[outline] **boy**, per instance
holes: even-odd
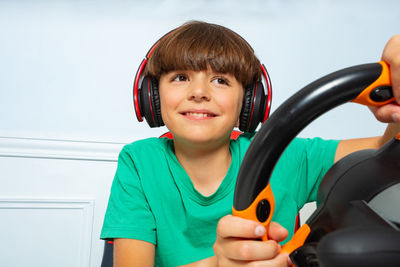
[[[271,240],[266,242],[252,241],[266,232],[263,227],[254,222],[231,216],[235,181],[241,161],[254,133],[244,133],[235,141],[229,140],[233,128],[243,123],[243,107],[250,86],[261,79],[260,63],[250,46],[237,34],[222,26],[200,22],[191,22],[185,24],[163,37],[157,45],[147,63],[145,70],[153,87],[159,92],[160,118],[173,135],[174,139],[152,138],[138,141],[124,147],[120,154],[117,172],[113,184],[101,238],[114,239],[114,254],[115,266],[174,266],[187,264],[191,266],[230,266],[252,264],[271,266],[287,266],[288,255],[279,255],[279,242],[285,239],[293,228],[294,216],[306,201],[314,201],[319,183],[327,169],[337,160],[347,154],[360,149],[378,147],[400,131],[399,125],[391,123],[383,137],[340,141],[316,139],[296,139],[285,152],[279,168],[275,170],[271,183],[277,189],[274,193],[279,209],[269,232]],[[398,79],[400,48],[399,37],[394,37],[388,44],[382,57],[391,65],[392,75]],[[400,106],[389,104],[384,107],[371,110],[379,120],[387,122],[399,122]],[[302,197],[290,201],[285,197],[292,190],[303,191]],[[393,80],[396,99],[400,102],[400,82]],[[298,183],[287,183],[296,174]]]

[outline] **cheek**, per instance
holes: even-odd
[[[243,93],[241,93],[238,98],[237,102],[237,106],[239,113],[240,114],[243,104]]]
[[[238,117],[239,117],[240,112],[241,110],[243,99],[242,93],[237,95],[232,95],[221,97],[221,102],[220,100],[221,105],[223,105],[225,109],[226,110],[232,113],[233,116]]]
[[[161,94],[160,96],[160,101],[161,111],[161,115],[164,121],[168,120],[168,113],[171,108],[170,106],[172,102],[168,101],[167,97],[161,97]]]
[[[166,125],[170,122],[171,118],[180,102],[180,98],[178,94],[173,89],[166,87],[168,88],[160,88],[159,92],[161,111],[161,115],[163,120]]]
[[[162,117],[165,123],[166,117],[166,112],[169,108],[169,103],[170,101],[168,99],[169,95],[165,92],[167,91],[160,88],[159,91],[160,102],[161,112]]]

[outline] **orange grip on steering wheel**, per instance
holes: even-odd
[[[367,87],[354,99],[350,102],[353,102],[369,106],[380,106],[394,101],[391,86],[391,81],[390,70],[388,65],[385,61],[381,61],[377,63],[379,63],[382,67],[381,73],[377,79]]]
[[[272,217],[275,207],[275,200],[271,189],[271,185],[269,183],[260,193],[257,197],[247,209],[238,211],[233,207],[233,215],[238,216],[243,218],[257,221],[261,223],[265,228],[266,232],[262,238],[263,242],[264,241],[268,240],[268,228],[271,221]]]

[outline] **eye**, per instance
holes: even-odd
[[[213,82],[218,84],[221,85],[229,85],[229,83],[228,79],[227,79],[223,77],[216,77],[213,81]]]
[[[188,80],[187,76],[183,74],[178,74],[174,76],[172,80],[177,82],[181,82],[186,81]]]

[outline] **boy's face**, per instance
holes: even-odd
[[[233,75],[216,73],[209,69],[205,71],[172,71],[165,74],[161,75],[159,85],[161,112],[164,123],[174,136],[175,140],[183,140],[187,142],[201,143],[214,141],[229,140],[230,135],[233,128],[237,124],[242,105],[244,91],[241,83],[237,81]]]

